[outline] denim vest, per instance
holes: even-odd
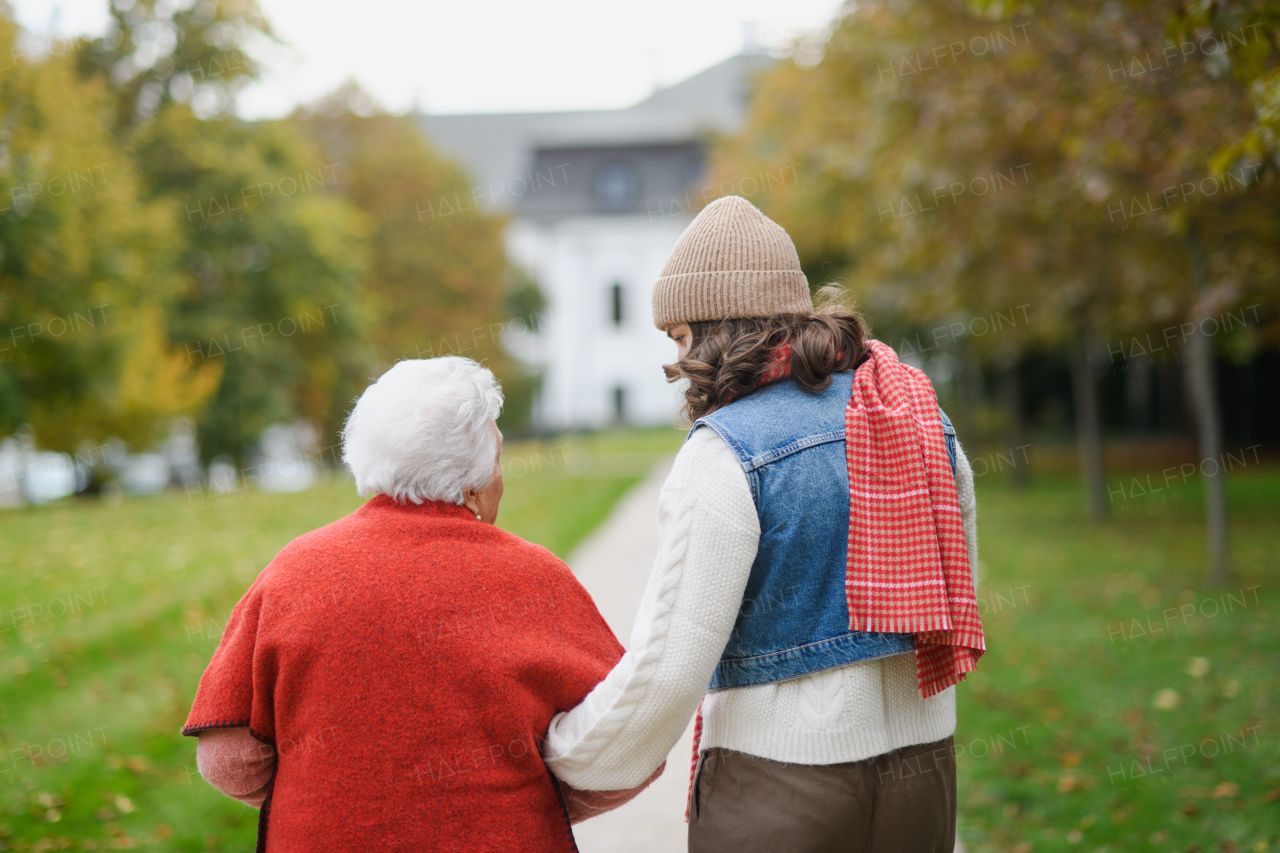
[[[852,372],[835,374],[829,388],[815,394],[806,393],[790,380],[777,381],[695,422],[689,435],[704,426],[713,429],[736,454],[747,477],[759,519],[761,538],[735,625],[709,686],[710,691],[793,679],[815,672],[914,650],[913,634],[850,632],[846,594],[847,546],[850,512],[849,482],[844,435],[844,413],[852,391]],[[947,416],[939,410],[954,475],[956,459],[954,428]]]

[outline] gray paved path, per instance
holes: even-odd
[[[608,520],[577,549],[568,561],[576,576],[593,597],[603,616],[623,644],[628,645],[635,613],[652,568],[657,546],[656,523],[657,495],[670,466],[669,461],[656,467],[647,479],[632,490],[619,503]],[[574,831],[581,853],[664,853],[687,850],[684,816],[692,742],[692,721],[669,755],[665,774],[633,801],[619,809],[575,826]],[[964,853],[962,846],[957,842],[956,853]]]
[[[657,494],[670,466],[669,462],[657,466],[648,478],[624,497],[604,525],[579,547],[568,561],[580,581],[590,592],[605,619],[623,644],[628,646],[636,609],[651,571],[657,547],[656,520]],[[670,754],[666,771],[655,783],[625,807],[577,825],[574,830],[581,853],[663,853],[686,850],[686,825],[683,818],[692,745],[692,721]]]

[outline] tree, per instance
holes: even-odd
[[[485,362],[502,381],[508,400],[503,423],[518,423],[529,407],[533,380],[500,344],[505,322],[525,309],[537,314],[537,288],[509,264],[503,245],[503,219],[457,208],[473,202],[472,183],[459,166],[435,151],[410,119],[381,112],[366,94],[350,83],[312,107],[298,111],[289,123],[321,149],[326,160],[342,164],[337,177],[344,197],[362,211],[371,225],[367,240],[370,262],[361,284],[372,330],[371,343],[380,366],[388,366],[397,359],[459,354]]]
[[[1275,67],[1275,3],[1236,4],[1235,11],[1213,4],[1161,8],[1135,4],[1099,15],[1121,57],[1120,48],[1136,44],[1146,47],[1108,66],[1109,76],[1122,80],[1091,114],[1082,114],[1075,162],[1107,188],[1109,220],[1118,212],[1132,258],[1122,293],[1130,329],[1178,328],[1195,417],[1205,500],[1210,581],[1221,584],[1229,578],[1221,419],[1213,362],[1222,316],[1253,301],[1276,304],[1280,222],[1274,214],[1280,197],[1274,158],[1274,115],[1267,116],[1265,80]]]
[[[1176,7],[1170,26],[1172,39],[1180,44],[1195,43],[1216,47],[1212,53],[1202,49],[1199,58],[1216,77],[1229,74],[1247,96],[1253,111],[1252,123],[1223,146],[1216,155],[1216,172],[1222,172],[1230,163],[1242,160],[1257,162],[1280,155],[1280,3],[1270,0],[1200,0]]]
[[[911,354],[960,351],[959,363],[987,364],[1001,375],[1005,432],[1013,448],[1022,443],[1016,366],[1028,351],[1067,344],[1086,327],[1106,322],[1105,255],[1079,250],[1100,229],[1070,203],[1077,191],[1062,170],[1062,139],[1054,132],[1067,121],[1077,75],[1056,65],[1055,46],[1032,37],[1030,18],[1015,16],[996,25],[974,14],[965,3],[872,3],[850,7],[826,44],[821,62],[811,68],[786,63],[764,83],[755,101],[747,132],[724,147],[719,166],[722,175],[754,174],[794,162],[802,178],[760,198],[796,236],[806,264],[843,278],[876,320],[877,333]],[[1101,465],[1096,429],[1079,431],[1086,471]],[[1101,477],[1089,479],[1090,509],[1100,510]],[[1076,386],[1092,396],[1092,376]]]
[[[1094,370],[1098,342],[1204,315],[1206,304],[1223,311],[1251,293],[1274,305],[1276,279],[1274,182],[1247,182],[1248,192],[1179,198],[1177,189],[1260,165],[1242,153],[1235,161],[1216,153],[1247,135],[1259,110],[1217,60],[1165,44],[1175,6],[1137,3],[1052,4],[1052,18],[1025,15],[1049,4],[1023,3],[1008,17],[1005,3],[868,2],[848,8],[813,69],[784,63],[758,93],[746,133],[724,147],[718,167],[722,174],[755,174],[786,163],[798,164],[801,179],[760,198],[795,235],[806,264],[834,265],[876,315],[897,323],[985,318],[1030,300],[1029,319],[993,336],[965,338],[988,364],[1038,346],[1063,347],[1073,368],[1081,465],[1090,515],[1098,518],[1106,508]],[[1153,67],[1152,56],[1166,56],[1178,68]],[[1205,282],[1221,281],[1215,299],[1206,299]],[[1211,392],[1197,410],[1216,416]],[[1190,249],[1197,245],[1205,257],[1198,267]]]
[[[173,3],[160,0],[110,0],[111,25],[104,37],[86,43],[78,53],[82,73],[100,75],[111,81],[117,105],[116,127],[125,129],[141,125],[172,103],[189,104],[197,115],[204,118],[230,114],[236,93],[258,75],[260,69],[251,49],[275,42],[275,37],[255,0],[202,0],[198,2]]]
[[[81,81],[68,58],[53,56],[0,77],[0,114],[5,117],[0,165],[0,293],[0,431],[9,432],[29,422],[42,446],[66,451],[116,435],[141,445],[153,440],[173,416],[195,412],[212,394],[217,375],[200,376],[175,363],[182,358],[164,336],[162,310],[180,285],[167,265],[176,230],[160,208],[141,199],[133,164],[121,154],[112,135],[111,100],[101,83]],[[9,55],[16,29],[11,19],[0,13],[0,48]]]
[[[244,461],[261,430],[271,423],[306,416],[321,426],[327,441],[334,440],[353,397],[370,370],[367,313],[361,288],[369,221],[342,198],[336,181],[340,164],[327,161],[286,123],[245,124],[228,118],[200,120],[184,105],[172,104],[135,133],[133,144],[137,162],[146,164],[144,176],[146,196],[164,205],[180,230],[176,245],[183,288],[169,311],[169,330],[195,368],[221,372],[217,394],[199,420],[202,452],[210,457],[224,452]]]
[[[145,199],[162,211],[173,236],[166,243],[167,273],[177,283],[164,310],[167,335],[180,346],[187,363],[202,375],[216,377],[216,392],[196,418],[205,458],[224,453],[246,462],[261,430],[271,422],[303,417],[315,420],[331,442],[370,369],[366,314],[359,288],[365,262],[362,242],[369,223],[342,198],[336,183],[339,164],[328,161],[286,122],[244,123],[229,115],[236,91],[258,74],[252,47],[273,37],[254,0],[205,0],[196,4],[116,0],[109,33],[78,50],[80,72],[108,89],[116,101],[115,126],[121,148],[139,173]]]

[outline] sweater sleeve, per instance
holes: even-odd
[[[199,771],[206,780],[224,794],[255,808],[261,807],[274,772],[276,761],[275,749],[255,739],[247,727],[205,729],[198,733],[197,764]]]
[[[958,500],[960,506],[964,533],[975,592],[978,588],[979,576],[978,565],[978,546],[976,520],[976,500],[972,468],[958,440],[956,444],[957,462],[956,477]]]
[[[698,429],[679,453],[658,500],[658,548],[655,564],[640,605],[627,654],[579,706],[553,719],[544,745],[544,758],[557,777],[578,790],[617,790],[639,786],[663,762],[693,715],[733,629],[759,541],[759,522],[746,477],[735,455],[712,429]]]

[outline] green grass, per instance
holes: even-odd
[[[990,651],[959,692],[960,829],[971,851],[1280,850],[1280,749],[1277,744],[1280,630],[1275,606],[1280,540],[1280,472],[1255,468],[1231,473],[1228,492],[1237,583],[1217,591],[1205,585],[1202,502],[1194,482],[1179,487],[1176,498],[1128,507],[1102,526],[1085,523],[1075,480],[1045,475],[1026,493],[1009,492],[993,475],[978,480],[983,583],[979,592]],[[291,538],[353,510],[361,503],[347,480],[336,478],[299,495],[268,495],[249,491],[216,498],[175,494],[111,504],[75,501],[0,513],[0,849],[248,850],[255,836],[256,812],[220,796],[195,773],[193,741],[178,736],[201,672],[215,648],[227,613],[258,571]],[[677,448],[682,434],[666,430],[582,436],[508,447],[500,525],[564,555],[605,517],[617,499],[661,456]],[[1161,691],[1176,691],[1177,707],[1156,707]]]
[[[251,850],[258,812],[222,797],[200,778],[194,764],[194,741],[178,736],[203,669],[217,645],[228,613],[256,575],[290,539],[353,511],[362,503],[348,478],[336,476],[304,493],[275,496],[247,489],[219,497],[173,493],[112,504],[76,500],[0,513],[0,702],[0,849],[111,849],[129,846],[161,851]],[[563,556],[604,519],[620,496],[647,473],[656,460],[677,450],[684,434],[670,429],[573,436],[536,443],[511,443],[504,454],[505,493],[498,524]]]
[[[1231,473],[1228,484],[1231,549],[1237,580],[1218,590],[1206,584],[1203,504],[1197,481],[1158,496],[1115,503],[1110,521],[1094,526],[1083,520],[1081,490],[1074,479],[1041,477],[1029,493],[1009,492],[993,476],[979,481],[980,597],[989,652],[958,693],[958,751],[961,834],[972,851],[1259,851],[1280,849],[1280,752],[1276,727],[1280,682],[1280,615],[1276,611],[1280,530],[1280,471],[1253,469]]]

